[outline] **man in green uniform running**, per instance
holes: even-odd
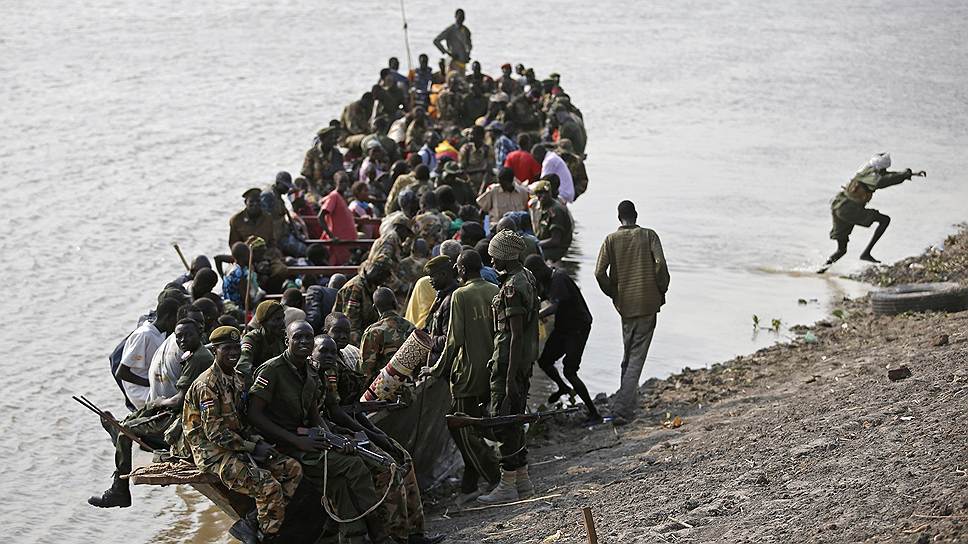
[[[869,243],[859,258],[870,263],[880,263],[871,253],[874,246],[884,234],[890,222],[890,217],[874,209],[866,207],[876,190],[899,184],[915,176],[926,177],[925,171],[915,172],[907,168],[904,172],[890,172],[886,170],[892,164],[889,153],[880,153],[875,155],[857,171],[846,187],[836,195],[831,204],[833,226],[829,237],[838,243],[837,249],[817,273],[824,273],[834,263],[846,254],[849,236],[855,226],[871,227],[874,222],[878,225]]]
[[[492,415],[524,414],[526,408],[532,367],[538,357],[538,337],[539,303],[535,279],[519,260],[525,245],[521,237],[509,229],[496,234],[489,244],[488,251],[498,272],[501,285],[498,294],[491,300],[495,326],[494,347],[490,362],[490,407]],[[496,438],[501,442],[501,478],[497,487],[489,494],[479,497],[478,501],[487,504],[503,503],[533,496],[534,488],[528,473],[526,438],[524,424],[512,424],[495,429]]]

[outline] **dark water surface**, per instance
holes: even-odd
[[[176,239],[189,254],[224,251],[228,217],[241,206],[240,190],[269,181],[280,168],[296,171],[315,131],[372,84],[389,55],[405,58],[397,2],[203,2],[113,1],[24,3],[2,0],[0,28],[0,175],[3,185],[0,250],[9,292],[1,300],[2,405],[0,477],[7,499],[0,506],[0,522],[13,542],[211,542],[222,538],[225,520],[191,490],[135,487],[133,508],[100,512],[83,501],[108,484],[112,449],[93,418],[68,398],[79,392],[112,409],[122,409],[104,357],[181,267],[168,243]],[[892,151],[896,166],[928,170],[930,177],[879,193],[872,204],[894,218],[876,256],[898,259],[937,241],[965,216],[968,187],[962,174],[968,134],[968,5],[954,0],[924,3],[820,1],[794,6],[762,1],[650,3],[560,1],[528,4],[506,1],[465,3],[477,57],[491,74],[504,62],[525,62],[542,76],[557,70],[588,123],[590,191],[571,208],[578,222],[578,276],[596,320],[582,369],[593,391],[615,389],[621,352],[618,318],[595,285],[592,272],[600,241],[616,227],[615,204],[626,197],[638,204],[641,223],[659,231],[671,266],[672,284],[645,372],[656,375],[712,363],[783,338],[764,331],[751,338],[751,315],[789,325],[829,315],[832,299],[862,293],[864,287],[808,273],[831,252],[828,200],[873,151]],[[436,2],[408,1],[414,58],[451,19],[450,8]],[[861,229],[837,275],[860,269],[856,259],[870,232]]]

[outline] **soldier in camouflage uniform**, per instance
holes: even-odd
[[[285,349],[285,334],[284,307],[276,301],[268,300],[260,303],[255,312],[255,319],[258,323],[259,327],[250,331],[243,336],[241,346],[241,355],[239,359],[237,369],[244,377],[247,384],[251,382],[253,372],[266,361],[281,354]]]
[[[380,316],[380,320],[367,328],[362,338],[361,344],[362,358],[361,371],[365,376],[367,381],[372,381],[379,372],[383,369],[414,329],[414,325],[397,313],[398,308],[396,298],[390,289],[381,286],[373,295],[373,304]]]
[[[327,194],[334,185],[333,177],[336,172],[344,170],[343,157],[335,145],[338,137],[339,129],[333,126],[327,126],[318,130],[313,146],[306,153],[301,171],[302,176],[307,179],[320,194]]]
[[[538,357],[538,330],[539,300],[534,276],[521,264],[520,255],[525,246],[520,236],[508,229],[495,235],[488,248],[501,282],[500,291],[492,300],[495,325],[494,350],[489,362],[491,401],[490,406],[492,415],[524,414],[526,408],[532,367]],[[500,427],[494,431],[501,444],[501,482],[490,494],[479,497],[478,501],[488,504],[500,503],[530,497],[535,492],[528,473],[526,439],[523,423]]]
[[[385,258],[379,258],[363,264],[361,273],[347,281],[337,294],[333,310],[341,312],[348,318],[350,325],[350,333],[349,342],[354,345],[359,345],[363,333],[367,327],[378,320],[379,316],[372,304],[372,295],[390,276],[393,264]]]
[[[429,248],[432,248],[444,241],[447,237],[450,226],[451,220],[440,211],[435,192],[429,191],[424,193],[420,200],[421,212],[414,218],[415,232],[416,237],[424,240]]]
[[[283,522],[287,503],[292,497],[302,477],[301,465],[293,459],[282,455],[248,427],[243,418],[245,386],[235,367],[240,351],[238,330],[224,325],[213,332],[209,339],[216,349],[215,362],[187,390],[182,416],[183,432],[199,471],[216,475],[228,489],[253,497],[256,503],[258,526],[264,540],[269,540],[277,533]],[[250,519],[246,517],[238,521],[231,530],[232,534],[245,542],[259,542]]]
[[[128,415],[122,422],[123,427],[148,443],[163,448],[170,444],[175,447],[181,436],[180,415],[185,394],[195,379],[212,364],[213,355],[201,342],[202,326],[196,319],[201,320],[205,317],[198,312],[194,318],[185,318],[178,321],[174,330],[176,344],[183,354],[180,360],[181,374],[175,383],[176,395],[166,398],[155,398],[149,393],[148,403],[142,408]],[[115,470],[112,487],[99,496],[89,497],[88,503],[99,508],[131,506],[131,499],[128,479],[120,477],[131,472],[132,466],[132,440],[125,435],[111,433],[115,444]]]
[[[398,541],[416,544],[432,544],[442,540],[443,536],[425,536],[422,502],[410,454],[403,446],[372,425],[365,414],[350,415],[343,407],[358,400],[366,384],[346,375],[353,374],[340,360],[340,353],[337,340],[327,335],[317,337],[313,355],[313,361],[318,371],[324,399],[322,408],[325,418],[353,432],[363,431],[371,441],[371,448],[390,455],[396,460],[401,468],[395,476],[387,468],[375,463],[369,463],[374,485],[378,492],[392,486],[384,504],[388,533]],[[333,329],[339,335],[346,335],[338,326]]]
[[[332,505],[329,510],[342,521],[338,524],[339,543],[362,542],[367,534],[373,542],[383,542],[385,537],[382,508],[378,507],[362,519],[356,519],[377,503],[378,499],[369,471],[363,459],[349,452],[329,450],[325,443],[299,434],[300,428],[319,428],[330,429],[330,425],[320,417],[320,410],[322,389],[316,370],[310,362],[314,340],[312,327],[306,321],[294,321],[287,329],[287,349],[279,356],[269,360],[257,369],[249,397],[249,419],[256,428],[276,443],[280,451],[299,460],[305,480]],[[331,524],[324,540],[335,542],[337,529]]]

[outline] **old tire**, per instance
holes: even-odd
[[[875,315],[893,315],[905,312],[940,311],[953,312],[968,309],[968,287],[952,282],[943,282],[939,283],[923,283],[899,285],[874,291],[871,296],[871,306]]]

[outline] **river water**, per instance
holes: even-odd
[[[134,488],[134,508],[101,512],[85,504],[85,497],[107,486],[112,451],[95,418],[69,400],[79,392],[112,409],[122,409],[104,357],[181,267],[169,245],[175,239],[191,254],[224,251],[228,217],[241,206],[240,190],[269,181],[279,169],[297,170],[313,133],[372,83],[391,54],[406,62],[397,2],[174,2],[113,0],[25,2],[0,0],[0,172],[5,196],[0,215],[0,255],[10,292],[0,299],[2,389],[0,522],[13,542],[207,542],[224,540],[225,519],[190,489]],[[465,3],[477,57],[492,74],[502,62],[524,62],[542,75],[555,71],[586,116],[591,190],[576,203],[578,277],[596,319],[582,371],[593,391],[615,390],[621,353],[619,319],[594,282],[593,265],[602,238],[616,227],[615,205],[625,197],[636,202],[642,223],[660,233],[673,277],[646,371],[649,376],[710,364],[785,338],[785,325],[823,318],[841,296],[858,296],[865,288],[833,277],[861,269],[856,259],[870,232],[859,228],[849,256],[825,278],[810,273],[831,251],[828,201],[859,164],[875,151],[892,151],[898,168],[926,169],[931,177],[878,193],[873,204],[894,219],[875,255],[891,261],[938,242],[965,214],[968,186],[960,172],[968,138],[968,5],[959,1],[862,3],[829,0],[781,4],[761,0],[657,3],[555,1],[529,5],[505,0]],[[414,58],[451,19],[450,8],[435,2],[409,0],[407,4]],[[752,330],[753,314],[765,324],[781,319],[781,333]]]

